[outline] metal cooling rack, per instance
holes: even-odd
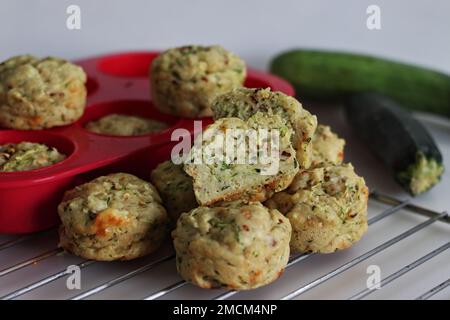
[[[408,200],[402,201],[374,191],[370,196],[370,202],[376,209],[369,206],[369,234],[376,232],[375,225],[387,222],[386,226],[395,224],[386,220],[390,217],[396,216],[403,212],[414,213],[421,217],[412,222],[406,218],[405,223],[407,228],[382,241],[377,245],[366,248],[351,249],[330,255],[300,254],[291,256],[284,276],[267,287],[245,292],[221,290],[204,290],[196,288],[182,280],[176,274],[173,250],[168,245],[157,254],[130,262],[115,262],[109,263],[81,260],[54,247],[57,240],[55,230],[25,236],[0,238],[0,299],[105,299],[110,298],[121,299],[136,298],[150,300],[164,298],[214,299],[218,300],[243,298],[248,299],[259,298],[252,293],[261,292],[260,299],[301,299],[307,293],[328,284],[332,285],[330,291],[336,291],[344,285],[332,281],[351,269],[359,278],[353,276],[353,281],[360,289],[342,298],[361,299],[371,297],[383,291],[366,288],[364,275],[354,269],[373,257],[381,254],[400,243],[406,242],[404,247],[416,252],[417,244],[410,239],[422,231],[433,227],[445,228],[432,233],[443,233],[444,243],[433,243],[433,247],[412,260],[396,268],[380,278],[380,282],[373,284],[382,289],[395,282],[399,283],[404,276],[422,267],[428,262],[439,255],[443,255],[450,246],[448,227],[450,218],[446,212],[441,213],[414,205]],[[413,299],[428,299],[440,293],[450,297],[450,275],[447,267],[440,278],[445,280],[437,283],[432,279],[426,283],[426,290],[414,293]],[[66,280],[72,273],[66,268],[70,265],[75,265],[80,268],[84,283],[89,283],[88,287],[81,290],[70,290],[65,286]],[[291,270],[300,268],[307,263],[315,263],[319,266],[310,280],[296,283],[297,275],[288,276]],[[415,277],[423,278],[431,274],[425,270]],[[285,278],[289,278],[277,288],[277,282]],[[37,255],[36,248],[44,248]],[[393,252],[394,257],[400,254]],[[364,244],[365,237],[360,242]],[[314,262],[315,257],[320,261]]]

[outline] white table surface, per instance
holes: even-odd
[[[250,65],[263,69],[274,54],[292,47],[313,47],[348,50],[370,53],[424,65],[450,73],[450,43],[448,39],[450,28],[450,1],[364,1],[356,0],[334,1],[235,1],[204,1],[109,1],[103,0],[49,1],[2,0],[1,4],[0,37],[3,42],[0,61],[16,54],[55,55],[74,59],[106,52],[139,49],[160,49],[188,43],[219,43],[241,55]],[[442,223],[437,223],[409,239],[370,259],[324,285],[305,294],[301,298],[345,298],[365,287],[366,268],[370,263],[382,266],[382,275],[387,275],[449,240],[450,228]],[[424,219],[405,211],[371,227],[367,236],[353,248],[337,254],[314,257],[292,268],[275,284],[253,292],[240,294],[235,298],[278,298],[289,291],[309,281],[403,231]],[[369,186],[402,199],[409,197],[392,181],[388,172],[352,134],[338,106],[320,105],[304,101],[304,106],[319,117],[320,122],[332,125],[334,129],[347,140],[346,159],[354,164],[358,173],[365,177]],[[374,295],[370,298],[413,298],[450,276],[450,252],[445,252]],[[442,151],[447,169],[441,183],[428,193],[413,199],[415,203],[440,211],[450,210],[450,125],[448,120],[420,117],[431,132]],[[101,293],[97,298],[139,298],[178,280],[172,260],[126,283]],[[60,270],[68,264],[79,262],[78,258],[65,255],[49,259],[0,279],[0,296]],[[56,246],[55,236],[43,235],[34,241],[30,241],[0,252],[0,270]],[[164,249],[154,256],[129,263],[96,264],[83,271],[83,289],[87,289],[132,269],[164,253]],[[30,292],[20,298],[67,298],[77,294],[66,289],[65,277],[44,288]],[[382,10],[382,30],[370,32],[365,26],[365,9],[370,4],[378,4]],[[70,4],[79,4],[82,11],[82,30],[70,31],[65,28],[65,9]],[[209,298],[218,294],[188,286],[164,298]],[[370,215],[376,214],[383,207],[372,203],[369,211]],[[448,288],[434,297],[450,299],[450,292]],[[0,234],[0,244],[12,237]]]

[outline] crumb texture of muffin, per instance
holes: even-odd
[[[268,149],[260,142],[264,139],[250,139],[248,133],[253,132],[258,133],[260,128],[270,130],[281,126],[282,118],[276,115],[251,118],[246,122],[238,118],[222,118],[217,120],[205,129],[202,136],[196,137],[203,140],[202,144],[194,143],[189,156],[190,161],[184,165],[185,172],[192,177],[195,195],[200,205],[212,205],[218,202],[240,200],[248,202],[258,201],[262,202],[269,198],[276,192],[283,190],[289,186],[298,171],[298,163],[295,157],[295,151],[292,147],[288,127],[284,129],[285,134],[279,137],[278,149],[273,151]],[[263,149],[267,150],[267,161],[262,161],[258,155]],[[235,135],[227,135],[230,131]],[[197,164],[196,159],[202,160]],[[216,156],[222,154],[222,158]]]
[[[329,165],[338,165],[342,163],[344,158],[344,154],[345,140],[340,138],[337,134],[333,132],[329,126],[319,124],[314,135],[312,139],[312,155],[311,168],[314,168]]]
[[[60,229],[60,247],[81,257],[100,261],[129,260],[149,254],[161,246],[168,233],[168,216],[161,202],[160,197],[152,184],[132,175],[124,173],[114,173],[106,176],[102,176],[66,192],[62,201],[58,207],[58,212],[62,222]]]
[[[85,108],[87,91],[85,85],[87,78],[85,73],[81,67],[59,58],[50,57],[39,59],[30,55],[12,57],[0,64],[0,127],[27,130],[35,130],[70,124],[81,118]]]
[[[202,288],[213,288],[224,287],[235,290],[244,290],[253,289],[267,284],[277,279],[282,273],[288,261],[289,255],[289,242],[291,234],[291,227],[288,220],[277,210],[268,209],[259,203],[244,204],[240,202],[232,202],[214,207],[200,207],[181,215],[176,228],[172,233],[176,255],[177,269],[183,279]]]
[[[295,150],[297,159],[301,168],[308,168],[311,164],[312,150],[311,141],[317,126],[317,118],[305,109],[302,106],[296,99],[283,93],[270,91],[270,88],[238,88],[219,96],[213,101],[212,108],[215,119],[230,117],[235,117],[246,120],[258,113],[263,113],[270,116],[277,115],[284,119],[284,125],[287,125],[293,132],[292,139],[292,143]]]
[[[243,85],[246,75],[246,69],[244,61],[234,54],[219,46],[200,46],[192,45],[169,49],[153,60],[150,70],[151,91],[153,103],[162,112],[178,116],[191,118],[211,116],[212,112],[210,107],[213,99],[218,95]]]
[[[123,136],[135,136],[160,132],[168,127],[165,123],[152,119],[142,117],[119,114],[111,114],[94,121],[88,122],[85,127],[88,131],[100,134]]]
[[[355,174],[352,164],[343,164],[338,166],[328,166],[299,172],[290,187],[286,190],[278,193],[264,204],[268,207],[277,209],[288,217],[292,227],[291,252],[305,252],[329,253],[348,248],[360,239],[367,230],[367,213],[368,191],[363,178]]]
[[[28,142],[22,142],[17,144],[12,143],[0,145],[0,172],[5,172],[26,171],[50,166],[63,160],[67,157],[54,148],[49,147],[44,144]]]
[[[192,178],[184,172],[182,164],[177,165],[169,160],[158,165],[151,173],[151,180],[161,196],[164,205],[173,223],[176,223],[180,215],[185,212],[188,212],[197,207],[198,205],[194,192]]]

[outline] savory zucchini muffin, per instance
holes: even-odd
[[[111,114],[86,124],[85,128],[89,131],[96,133],[120,136],[135,136],[158,132],[163,130],[168,127],[165,123],[155,120],[142,117],[119,114]]]
[[[267,207],[278,210],[287,216],[292,226],[292,236],[290,244],[292,252],[311,252],[328,253],[347,248],[358,241],[367,230],[367,212],[368,190],[363,179],[356,174],[351,163],[337,166],[328,166],[304,171],[298,174],[289,188],[277,194],[265,203]]]
[[[338,165],[342,163],[344,156],[344,152],[345,140],[340,138],[337,134],[333,132],[329,126],[321,125],[319,124],[314,135],[312,139],[312,155],[311,168],[328,165]]]
[[[222,201],[228,201],[241,200],[245,202],[264,201],[269,198],[276,192],[283,190],[289,186],[298,171],[298,164],[290,140],[291,135],[288,127],[284,127],[284,135],[280,136],[277,150],[273,150],[271,146],[276,146],[274,139],[267,133],[267,144],[263,144],[263,133],[254,139],[250,138],[253,131],[255,138],[259,133],[259,129],[270,129],[274,127],[280,127],[283,119],[277,115],[267,116],[259,119],[259,114],[251,118],[246,122],[238,118],[223,118],[216,121],[205,129],[197,139],[202,139],[203,143],[196,141],[191,149],[189,157],[190,161],[184,164],[184,170],[193,180],[194,193],[200,205],[210,205]],[[267,157],[261,157],[265,149]]]
[[[86,100],[86,75],[81,67],[62,59],[50,57],[41,59],[28,55],[14,57],[0,64],[0,126],[15,129],[41,129],[70,124],[80,118],[84,111]]]
[[[26,171],[46,167],[55,164],[65,159],[65,155],[58,152],[55,148],[51,148],[44,144],[28,142],[23,142],[16,144],[12,143],[0,145],[0,172]]]
[[[284,120],[284,124],[293,130],[292,143],[297,152],[297,159],[301,168],[308,168],[311,163],[311,141],[317,126],[317,118],[304,109],[300,103],[294,98],[286,95],[280,92],[272,92],[269,88],[265,89],[261,88],[254,89],[246,88],[239,88],[217,97],[214,101],[212,107],[215,119],[227,117],[236,117],[245,120],[258,113],[266,114],[270,116],[275,114],[281,116]]]
[[[244,204],[240,202],[231,202],[215,207],[199,207],[187,213],[182,214],[177,223],[177,227],[172,233],[176,255],[177,269],[183,279],[203,288],[225,287],[236,290],[242,290],[253,289],[267,284],[277,279],[282,273],[288,261],[289,255],[289,241],[291,233],[291,227],[288,220],[278,211],[265,208],[261,203]]]
[[[218,95],[242,85],[246,76],[246,69],[244,61],[234,54],[219,46],[184,46],[165,51],[154,60],[150,69],[151,91],[154,104],[162,112],[179,116],[193,118],[213,115],[210,106],[213,99]]]
[[[155,186],[163,200],[163,203],[173,223],[175,223],[183,212],[187,212],[199,206],[198,205],[194,192],[192,178],[184,172],[182,164],[178,165],[169,160],[158,165],[151,173],[151,181]]]
[[[162,243],[168,232],[168,217],[157,191],[151,184],[132,175],[124,173],[116,173],[97,178],[66,192],[62,201],[58,207],[58,212],[62,222],[60,229],[60,247],[84,258],[103,261],[120,260],[128,260],[143,256],[156,250]]]

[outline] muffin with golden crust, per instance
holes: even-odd
[[[84,258],[103,261],[120,260],[129,260],[149,254],[159,248],[168,233],[168,217],[157,191],[151,184],[132,175],[124,173],[116,173],[97,178],[66,192],[62,201],[58,207],[58,212],[62,222],[60,229],[60,246],[68,251]]]
[[[157,109],[162,112],[178,116],[191,118],[212,116],[211,102],[218,95],[224,93],[234,88],[242,86],[246,76],[246,69],[244,61],[234,54],[219,46],[200,46],[192,45],[169,49],[153,60],[150,70],[151,92],[153,101]]]
[[[41,129],[70,124],[74,122],[82,116],[86,102],[86,89],[85,85],[87,78],[82,68],[62,59],[51,57],[41,59],[28,55],[12,57],[0,64],[0,127],[16,129]]]
[[[312,141],[312,157],[311,166],[312,168],[329,165],[337,165],[341,164],[344,158],[344,152],[345,140],[341,138],[335,133],[334,133],[329,126],[319,124],[313,136]]]
[[[279,115],[270,115],[259,113],[251,117],[246,121],[236,118],[222,118],[217,120],[203,131],[202,135],[199,135],[190,151],[189,160],[184,165],[185,172],[192,178],[194,191],[197,200],[200,205],[209,206],[219,202],[241,200],[245,202],[265,201],[276,192],[286,189],[291,183],[297,173],[299,168],[291,142],[291,132]],[[280,131],[278,139],[270,133],[274,128]]]
[[[214,101],[212,107],[215,119],[230,117],[236,117],[243,120],[247,120],[260,114],[270,117],[277,115],[283,119],[283,127],[287,126],[292,132],[291,142],[296,151],[296,155],[300,168],[309,168],[312,160],[312,145],[311,141],[316,130],[317,124],[317,118],[306,110],[302,106],[296,99],[281,92],[274,92],[267,88],[238,88],[219,96]]]
[[[192,178],[184,172],[182,164],[176,165],[171,160],[160,163],[151,173],[151,181],[155,186],[163,200],[163,203],[173,223],[174,221],[175,224],[179,217],[182,213],[187,212],[199,206],[198,205],[194,192]]]
[[[329,253],[348,248],[360,239],[367,230],[367,213],[368,191],[363,178],[355,174],[352,164],[344,164],[337,166],[329,166],[301,171],[296,177],[290,187],[286,190],[278,193],[264,204],[268,207],[277,209],[287,216],[292,226],[292,236],[290,244],[292,252],[308,252]]]
[[[288,261],[289,255],[289,241],[291,234],[291,227],[288,220],[278,211],[268,209],[259,203],[245,204],[241,202],[232,202],[213,207],[199,207],[187,213],[182,214],[177,223],[177,227],[172,233],[176,255],[177,269],[183,279],[202,288],[211,288],[224,287],[236,290],[244,290],[253,289],[267,284],[277,279],[282,273]]]

